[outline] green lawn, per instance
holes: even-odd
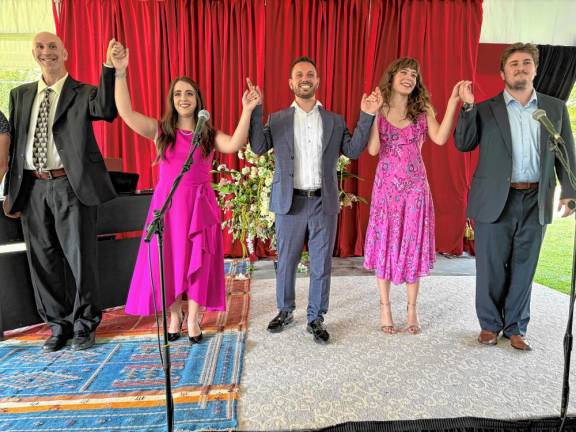
[[[572,259],[575,221],[574,216],[566,218],[555,219],[552,224],[548,225],[541,251],[538,265],[534,281],[564,293],[569,293],[571,285]]]

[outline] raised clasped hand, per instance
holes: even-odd
[[[376,87],[368,96],[365,94],[362,95],[361,106],[361,110],[366,113],[374,115],[380,110],[383,104],[383,99],[380,88]]]

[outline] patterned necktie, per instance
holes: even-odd
[[[50,94],[53,90],[46,87],[44,97],[40,105],[35,130],[33,144],[33,162],[38,172],[46,169],[47,163],[48,128],[48,122],[50,110]]]

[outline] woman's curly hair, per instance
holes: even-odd
[[[407,112],[407,118],[414,123],[416,123],[418,115],[427,111],[431,105],[429,92],[423,83],[420,72],[420,65],[416,59],[409,57],[403,57],[395,60],[388,66],[381,79],[379,85],[384,101],[384,106],[389,106],[392,90],[393,81],[394,77],[399,70],[407,68],[415,70],[417,74],[415,87],[408,97]]]

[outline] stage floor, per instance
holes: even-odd
[[[316,428],[352,421],[421,419],[471,416],[504,419],[514,419],[559,415],[563,359],[562,343],[568,311],[568,296],[538,285],[534,286],[532,298],[532,319],[527,333],[535,351],[525,353],[514,350],[506,339],[500,339],[495,347],[480,346],[475,340],[479,329],[474,310],[474,259],[448,259],[441,257],[433,275],[423,280],[419,305],[423,333],[415,337],[405,332],[395,335],[384,335],[378,327],[379,303],[374,277],[361,268],[361,258],[335,260],[329,311],[326,322],[332,341],[328,346],[318,346],[305,330],[308,277],[298,277],[296,322],[279,335],[266,332],[267,323],[275,314],[275,283],[270,262],[257,262],[251,289],[251,302],[244,371],[241,383],[238,418],[241,430],[276,430]],[[392,295],[393,312],[397,326],[405,327],[406,292],[404,287],[394,287]],[[569,408],[570,413],[576,413],[574,401]]]

